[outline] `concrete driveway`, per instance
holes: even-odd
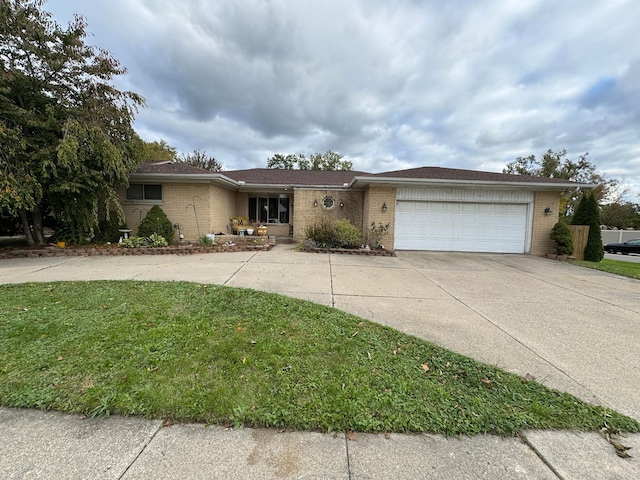
[[[310,300],[344,310],[444,346],[458,352],[522,375],[529,373],[548,386],[570,392],[586,400],[607,405],[640,420],[640,282],[551,260],[521,255],[463,254],[428,252],[401,252],[396,258],[300,253],[283,244],[268,252],[245,252],[182,256],[68,257],[0,260],[0,283],[93,279],[179,280],[253,288]]]

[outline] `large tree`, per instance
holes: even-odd
[[[44,243],[43,214],[50,212],[66,230],[76,237],[90,235],[98,223],[100,212],[109,212],[113,207],[121,214],[117,200],[119,188],[127,184],[129,173],[135,169],[143,157],[143,144],[132,128],[134,113],[145,102],[138,94],[117,90],[111,81],[126,71],[107,51],[86,44],[86,23],[83,17],[75,16],[65,29],[56,23],[49,12],[43,10],[44,0],[0,0],[0,173],[0,211],[21,218],[25,236],[31,245]]]
[[[324,153],[317,153],[313,154],[308,158],[303,154],[296,155],[292,154],[285,155],[281,154],[276,154],[267,160],[267,168],[272,169],[288,169],[338,171],[352,171],[352,162],[343,160],[343,156],[329,150]]]
[[[180,160],[185,163],[202,169],[211,171],[215,172],[219,172],[223,170],[223,166],[212,156],[210,156],[204,151],[197,149],[191,153],[181,156]]]
[[[169,145],[163,138],[160,141],[144,142],[144,161],[158,161],[163,160],[178,161],[179,159],[178,153],[176,148]]]
[[[603,225],[620,229],[636,228],[640,228],[640,205],[629,202],[624,203],[613,203],[601,206],[600,218]]]
[[[604,174],[598,173],[595,165],[587,160],[588,153],[579,156],[577,160],[568,159],[566,149],[554,153],[550,148],[541,158],[531,155],[527,157],[519,157],[514,161],[507,164],[502,173],[504,173],[562,179],[582,183],[588,183],[598,185],[592,191],[597,201],[604,199],[614,194],[619,184],[617,180],[607,178]],[[578,204],[581,194],[573,190],[563,195],[560,207],[563,216],[571,216]]]

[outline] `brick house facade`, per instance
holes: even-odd
[[[248,217],[252,225],[265,224],[269,235],[304,240],[306,227],[322,219],[334,220],[344,218],[366,231],[373,224],[389,224],[389,229],[380,242],[388,249],[483,251],[544,255],[554,250],[549,234],[557,220],[561,194],[569,189],[593,187],[563,180],[433,167],[429,167],[381,173],[254,169],[214,173],[177,162],[148,162],[131,175],[129,189],[122,192],[121,200],[127,224],[135,233],[142,219],[151,206],[159,204],[186,240],[194,241],[206,233],[230,233],[230,217]]]

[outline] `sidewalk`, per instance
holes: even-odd
[[[639,418],[637,331],[640,308],[640,282],[627,281],[555,262],[523,256],[401,256],[397,258],[368,258],[298,253],[280,245],[270,252],[179,256],[40,258],[0,261],[0,283],[96,279],[185,280],[253,288],[277,292],[334,306],[392,326],[518,373],[530,372],[551,385]],[[640,434],[629,435],[620,440],[631,448],[632,459],[618,459],[612,446],[596,433],[530,431],[517,438],[478,436],[470,438],[446,438],[436,435],[372,435],[357,433],[349,440],[343,433],[329,434],[253,429],[228,430],[217,426],[189,425],[163,426],[162,422],[130,418],[85,419],[57,413],[0,408],[0,478],[5,479],[211,479],[222,478],[383,479],[392,478],[495,479],[510,478],[640,479]],[[500,312],[528,308],[528,312],[517,312],[517,317],[534,323],[541,314],[535,299],[552,293],[551,285],[561,276],[566,280],[562,300],[568,311],[554,309],[553,315],[575,328],[571,344],[559,353],[552,324],[545,330],[508,324]],[[580,300],[582,310],[593,310],[594,319],[580,317],[580,323],[570,324]],[[606,331],[582,332],[587,325],[592,331],[603,312],[609,315]],[[610,351],[593,348],[591,335],[613,342]],[[533,297],[509,287],[515,283],[521,287],[530,282]],[[489,306],[482,288],[492,288],[492,301]],[[627,362],[620,371],[615,370],[621,357]],[[609,371],[609,378],[601,379],[602,371]]]

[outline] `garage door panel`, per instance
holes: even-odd
[[[524,253],[526,249],[526,240],[528,204],[479,203],[412,201],[398,201],[396,212],[395,248],[400,249],[512,253]]]

